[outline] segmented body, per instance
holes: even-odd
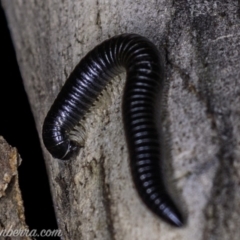
[[[181,215],[168,194],[163,181],[161,151],[159,141],[160,141],[155,119],[157,102],[158,97],[164,78],[163,63],[159,52],[155,45],[147,39],[136,34],[123,34],[105,41],[96,47],[85,56],[75,68],[67,80],[48,113],[43,126],[43,140],[46,147],[53,157],[64,160],[66,160],[77,154],[79,147],[78,143],[69,139],[69,133],[84,116],[101,92],[113,77],[125,69],[127,74],[126,79],[126,83],[124,91],[122,112],[126,138],[130,157],[130,164],[134,183],[139,194],[144,203],[156,214],[172,225],[177,226],[182,226],[183,221]]]

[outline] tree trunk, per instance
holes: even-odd
[[[93,1],[66,1],[52,0],[47,1],[1,0],[6,13],[13,39],[21,72],[40,136],[44,118],[65,80],[80,59],[97,44],[110,37],[122,33],[137,33],[148,38],[164,51],[166,82],[163,90],[164,98],[159,106],[163,108],[162,122],[167,156],[165,163],[167,183],[172,195],[177,199],[187,221],[186,227],[182,229],[175,229],[165,224],[148,210],[140,200],[132,183],[128,162],[128,155],[123,130],[121,111],[122,91],[125,81],[125,76],[117,77],[97,105],[89,114],[86,123],[87,134],[85,145],[76,159],[69,162],[64,162],[53,159],[43,146],[59,227],[62,231],[64,239],[101,239],[130,240],[135,239],[148,240],[225,239],[240,240],[240,113],[239,109],[240,95],[240,8],[238,0],[201,1],[191,0],[169,1],[165,0],[145,1]]]

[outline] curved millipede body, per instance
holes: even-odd
[[[136,34],[123,34],[105,41],[96,47],[85,56],[75,68],[67,80],[48,113],[43,126],[43,140],[46,147],[53,157],[64,160],[66,160],[77,154],[80,147],[77,142],[70,140],[69,133],[81,120],[110,80],[116,75],[125,69],[127,74],[123,100],[123,120],[130,159],[130,163],[133,179],[137,190],[144,203],[157,215],[172,225],[180,227],[184,224],[181,215],[166,191],[163,179],[162,172],[160,141],[155,119],[156,111],[156,100],[160,92],[163,80],[163,63],[159,52],[155,45],[145,38]]]

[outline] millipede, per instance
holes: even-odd
[[[171,199],[164,183],[162,164],[162,159],[160,144],[160,135],[158,132],[156,118],[158,99],[164,79],[164,66],[162,57],[158,49],[151,41],[146,38],[136,34],[122,34],[106,40],[97,46],[86,55],[77,65],[68,78],[50,109],[44,121],[42,135],[44,144],[53,157],[62,160],[67,160],[77,155],[81,146],[77,141],[71,139],[69,135],[75,126],[82,120],[102,91],[107,85],[113,77],[125,70],[126,72],[126,81],[124,89],[122,104],[122,110],[124,129],[130,161],[130,165],[133,181],[140,197],[147,207],[158,216],[170,224],[177,227],[183,226],[183,219],[173,200]]]

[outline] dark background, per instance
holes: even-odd
[[[16,147],[22,158],[22,163],[19,169],[19,179],[25,210],[26,222],[30,229],[37,229],[39,233],[43,229],[57,229],[53,206],[51,198],[46,170],[38,136],[33,117],[24,88],[18,66],[11,38],[3,10],[0,5],[1,50],[0,59],[1,63],[0,88],[0,133],[10,145]]]

